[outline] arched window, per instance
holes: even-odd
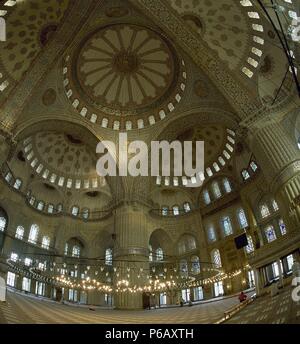
[[[151,245],[149,245],[149,261],[152,262],[153,260],[153,250]]]
[[[230,183],[228,179],[229,178],[224,178],[223,181],[223,185],[226,193],[230,193],[232,190],[232,188]]]
[[[16,230],[15,238],[22,240],[24,236],[24,231],[25,233],[24,227],[20,226],[18,226]]]
[[[113,263],[113,252],[111,248],[107,248],[109,249],[106,249],[105,254],[105,265],[110,265],[110,267]]]
[[[12,252],[10,256],[10,260],[14,262],[17,262],[18,258],[19,258],[17,253]]]
[[[252,253],[254,250],[254,246],[252,238],[250,235],[247,235],[247,238],[248,244],[249,245],[245,246],[245,250],[247,254]]]
[[[275,199],[273,199],[272,202],[272,206],[274,210],[274,211],[278,211],[279,209],[279,207]]]
[[[220,198],[222,196],[218,182],[217,183],[216,181],[212,183],[212,187],[213,193],[215,197],[216,198]]]
[[[164,259],[164,253],[162,249],[163,248],[157,248],[156,251],[156,260],[159,261],[165,260]]]
[[[245,180],[245,181],[249,179],[250,177],[250,175],[248,171],[247,170],[243,170],[242,173],[243,180]]]
[[[206,205],[210,204],[211,202],[210,196],[208,190],[204,190],[203,193],[203,198]]]
[[[48,213],[51,214],[54,212],[54,205],[52,204],[48,204]]]
[[[79,258],[80,256],[81,250],[80,246],[76,245],[74,245],[72,251],[72,257]]]
[[[247,219],[245,213],[243,209],[239,209],[238,214],[238,218],[240,226],[242,229],[246,228],[248,225]]]
[[[20,189],[22,185],[22,181],[21,180],[17,178],[15,181],[14,185],[12,186],[16,189],[19,190]]]
[[[38,265],[38,269],[41,271],[45,271],[46,270],[46,266],[45,263],[39,262]]]
[[[84,208],[82,211],[82,216],[84,219],[88,219],[89,217],[89,209],[88,208]]]
[[[200,261],[198,256],[192,256],[191,260],[192,266],[192,272],[196,274],[199,274],[200,272]]]
[[[29,200],[29,204],[33,206],[34,206],[36,199],[34,196],[30,196]]]
[[[163,216],[167,216],[169,212],[169,210],[168,206],[163,206],[162,209],[162,214]]]
[[[38,239],[39,229],[38,225],[34,224],[33,224],[30,229],[28,240],[28,242],[35,244],[36,244]]]
[[[184,208],[184,210],[186,213],[191,211],[191,207],[189,203],[187,202],[185,202],[183,206]]]
[[[0,216],[0,231],[1,231],[3,232],[6,228],[7,223],[7,219],[3,216]]]
[[[44,209],[45,203],[43,201],[39,201],[37,205],[37,209],[40,211],[43,211]]]
[[[72,215],[74,216],[78,216],[79,212],[79,207],[77,206],[73,206],[72,209]]]
[[[220,252],[218,249],[214,249],[211,253],[211,256],[212,262],[216,268],[218,268],[222,267],[221,257]]]
[[[217,241],[216,240],[216,235],[215,230],[213,226],[210,226],[207,231],[208,240],[211,242]]]
[[[64,255],[68,255],[69,253],[69,246],[67,242],[65,245],[64,251]]]
[[[58,204],[56,210],[57,208],[57,212],[59,213],[62,212],[63,209],[63,205],[62,204]]]
[[[271,226],[269,226],[265,229],[265,233],[267,240],[269,243],[275,240],[276,240],[276,234],[273,226],[269,225]]]
[[[179,207],[180,206],[175,205],[177,206],[173,206],[173,213],[176,217],[177,216],[180,214]]]
[[[11,182],[12,178],[12,174],[9,172],[5,175],[5,179],[9,184]]]
[[[230,219],[227,215],[226,217],[223,217],[221,221],[222,226],[223,230],[225,236],[229,236],[229,235],[233,234],[233,231]]]
[[[253,161],[250,163],[250,166],[253,172],[255,172],[258,168],[257,164]]]
[[[140,129],[144,128],[144,123],[143,119],[139,119],[137,122],[138,126],[138,129]]]
[[[24,260],[24,264],[27,266],[31,266],[33,262],[34,261],[30,258],[26,257]]]
[[[281,219],[280,218],[278,222],[281,234],[282,235],[283,235],[287,234],[286,227],[284,221]]]
[[[50,246],[50,238],[48,236],[44,236],[42,239],[42,248],[46,249],[48,250]]]
[[[269,216],[270,215],[270,211],[267,205],[266,204],[262,204],[260,207],[260,213],[262,218],[265,218]]]

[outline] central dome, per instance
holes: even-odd
[[[115,24],[100,28],[86,37],[78,47],[77,52],[73,57],[67,56],[65,60],[64,73],[64,83],[67,96],[76,110],[85,117],[91,116],[91,121],[101,123],[103,127],[112,127],[119,130],[125,129],[127,130],[145,127],[165,118],[168,112],[172,112],[180,101],[185,88],[186,74],[184,61],[180,59],[177,52],[171,43],[167,40],[165,36],[147,27],[130,24]]]
[[[115,25],[101,29],[92,35],[83,45],[79,53],[77,64],[77,77],[81,90],[87,98],[99,107],[102,111],[110,113],[110,110],[132,111],[138,108],[144,108],[152,104],[156,100],[164,95],[169,89],[173,80],[175,62],[171,48],[163,38],[152,30],[134,25],[125,24],[127,25]]]

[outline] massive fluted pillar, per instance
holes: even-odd
[[[300,229],[300,206],[299,202],[300,194],[300,152],[293,141],[280,123],[272,123],[267,126],[258,130],[254,134],[253,145],[252,149],[270,186],[270,190],[274,195],[281,209],[285,222],[288,226],[288,230],[293,230]]]
[[[114,261],[115,274],[114,275],[114,287],[126,288],[126,285],[121,281],[129,281],[128,287],[131,288],[142,286],[147,284],[147,276],[149,273],[149,236],[147,228],[146,210],[140,205],[124,205],[116,210],[115,219],[115,234]],[[114,303],[116,308],[121,309],[138,309],[143,307],[143,292],[116,292],[114,296]]]

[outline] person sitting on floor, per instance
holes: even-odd
[[[240,293],[238,298],[241,303],[245,301],[247,298],[247,296],[242,290],[241,293]]]

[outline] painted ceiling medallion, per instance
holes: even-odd
[[[133,25],[114,25],[114,26],[100,30],[89,39],[84,45],[80,51],[77,70],[79,83],[83,92],[90,97],[93,102],[102,107],[107,107],[113,110],[123,110],[128,111],[147,106],[162,96],[169,88],[173,80],[174,64],[172,53],[169,47],[161,37],[153,31]]]
[[[56,91],[52,88],[48,88],[44,93],[42,97],[42,101],[45,106],[50,106],[54,104],[56,100],[57,96]]]
[[[109,129],[126,131],[145,128],[165,119],[171,113],[175,111],[176,107],[181,101],[186,88],[187,76],[185,63],[174,47],[165,36],[147,27],[130,24],[114,24],[102,28],[86,37],[75,52],[64,57],[62,72],[63,76],[63,82],[66,96],[78,114],[93,123]]]

